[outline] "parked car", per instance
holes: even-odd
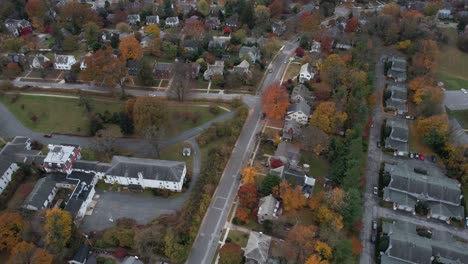
[[[381,142],[379,141],[377,141],[377,147],[380,148],[381,148]]]
[[[377,229],[377,222],[378,221],[374,220],[372,222],[372,229],[375,230]]]
[[[466,89],[462,88],[461,87],[461,92],[465,94],[467,94],[468,92]]]
[[[468,228],[468,217],[466,217],[465,220],[465,228]]]
[[[51,138],[52,137],[52,133],[50,133],[42,135],[47,138]]]
[[[407,115],[406,114],[405,119],[410,120],[414,120],[415,118],[413,116]]]
[[[419,159],[422,161],[426,160],[425,159],[425,155],[422,153],[419,154]]]
[[[372,230],[371,237],[370,239],[372,243],[375,243],[377,234],[376,231],[377,230]]]
[[[378,188],[379,187],[375,186],[373,188],[373,193],[374,195],[378,195]]]
[[[419,159],[419,154],[417,153],[415,153],[414,156],[415,159]]]
[[[431,161],[434,163],[436,163],[437,160],[435,155],[432,155],[431,157]]]
[[[409,153],[408,156],[411,160],[412,159],[414,158],[414,154],[413,153]]]

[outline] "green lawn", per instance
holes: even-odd
[[[170,135],[176,135],[182,132],[190,129],[205,123],[214,118],[218,116],[226,113],[226,111],[222,110],[217,114],[213,114],[210,112],[208,107],[203,107],[190,105],[174,104],[170,104],[168,108],[171,112],[171,116],[172,120],[177,120],[177,122],[173,122],[169,128],[167,134]]]
[[[167,160],[182,161],[186,162],[188,174],[192,175],[193,161],[193,149],[190,157],[184,156],[182,154],[182,149],[186,147],[190,147],[190,145],[186,143],[182,142],[175,145],[174,146],[163,149],[160,154],[160,159]]]
[[[284,81],[287,81],[289,79],[293,79],[299,75],[301,65],[299,64],[294,63],[290,63],[288,68],[284,77]]]
[[[230,238],[232,242],[239,244],[241,247],[245,247],[247,244],[249,236],[250,235],[243,232],[235,230],[230,230],[228,236],[228,238]]]
[[[460,124],[464,129],[468,129],[468,110],[460,110],[456,111],[449,111],[449,115],[456,118]]]
[[[468,88],[468,54],[462,52],[457,48],[456,44],[457,38],[457,34],[455,29],[447,29],[446,32],[449,38],[448,44],[441,47],[441,54],[437,73],[437,77],[445,84],[445,88],[449,90],[457,90],[461,88]]]
[[[11,100],[14,95],[5,95],[0,98],[0,102],[4,104],[25,126],[35,131],[45,133],[53,132],[66,133],[87,134],[89,127],[89,120],[86,114],[84,107],[78,105],[78,99],[21,95],[17,101],[13,103]],[[122,102],[104,102],[92,101],[94,112],[99,113],[103,113],[106,109],[110,112],[120,112],[124,106]],[[37,118],[35,122],[32,120],[34,116]]]
[[[329,173],[329,164],[327,160],[321,157],[319,157],[313,153],[309,152],[305,152],[307,153],[302,153],[301,160],[304,164],[309,164],[310,168],[309,172],[309,176],[313,177],[317,180],[314,190],[315,193],[320,191],[323,190],[323,185],[325,182],[325,178],[328,177]]]

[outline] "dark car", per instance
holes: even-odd
[[[47,138],[51,138],[52,137],[52,133],[50,133],[42,135]]]
[[[377,229],[377,222],[378,221],[374,220],[372,222],[372,229],[375,230]]]
[[[431,157],[431,161],[434,163],[436,163],[437,160],[435,155],[432,155]]]

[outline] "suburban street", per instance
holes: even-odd
[[[255,135],[259,132],[261,120],[262,110],[261,100],[258,100],[251,110],[249,116],[237,141],[236,146],[229,160],[221,178],[217,189],[213,197],[209,208],[200,227],[198,235],[193,245],[192,250],[186,263],[192,264],[210,263],[215,256],[222,229],[223,229],[237,192],[240,183],[237,178],[240,171],[255,146]],[[266,77],[262,86],[259,92],[260,95],[269,85],[280,80],[283,74],[286,65],[284,62],[295,48],[297,43],[287,43],[284,47],[271,63],[273,72]]]

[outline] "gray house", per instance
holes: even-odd
[[[251,232],[246,246],[244,252],[244,256],[246,259],[245,264],[266,264],[269,257],[269,251],[272,238],[269,236],[256,232]]]
[[[394,57],[390,58],[391,66],[387,73],[387,77],[394,79],[396,81],[401,82],[405,82],[407,78],[406,70],[407,66],[407,61],[403,58]]]
[[[292,104],[288,107],[285,120],[293,120],[303,125],[306,125],[309,121],[309,120],[311,113],[311,108],[306,102],[302,101],[302,102]]]
[[[293,88],[293,90],[291,94],[291,103],[295,103],[306,102],[307,104],[311,104],[313,102],[314,98],[310,90],[302,84],[299,85]]]
[[[388,202],[392,202],[394,210],[402,210],[415,213],[415,206],[418,201],[425,201],[429,208],[429,213],[428,217],[448,222],[453,218],[462,220],[464,216],[464,210],[461,204],[463,196],[460,189],[461,185],[458,181],[451,179],[447,177],[437,170],[433,169],[424,174],[418,173],[419,170],[404,163],[398,163],[394,164],[385,164],[384,170],[391,178],[389,185],[384,188],[384,200]]]
[[[128,15],[127,17],[127,21],[129,25],[136,25],[140,23],[140,15],[138,14],[134,14],[132,15]]]
[[[266,220],[276,220],[279,212],[279,209],[280,205],[278,199],[277,201],[271,194],[268,196],[262,197],[259,201],[259,207],[257,215],[259,223],[261,223]]]
[[[301,124],[293,120],[287,120],[284,125],[283,128],[283,132],[282,139],[286,141],[290,141],[301,134]]]
[[[396,120],[387,120],[386,126],[392,130],[388,138],[385,139],[385,148],[396,151],[398,155],[408,155],[408,139],[409,135],[408,126],[406,120],[394,119]]]
[[[18,36],[20,35],[22,30],[25,28],[31,28],[31,25],[29,21],[23,19],[21,20],[10,19],[6,19],[4,23],[5,28],[13,35],[17,37]]]
[[[246,55],[251,61],[253,63],[260,61],[261,57],[260,50],[256,47],[252,47],[242,46],[239,51],[239,58],[245,58]]]
[[[404,114],[408,112],[407,103],[407,88],[404,86],[391,85],[388,89],[389,92],[391,92],[391,97],[386,100],[385,102],[388,109],[396,111],[399,114]]]
[[[212,76],[217,75],[224,75],[224,61],[214,61],[216,62],[212,65],[209,64],[206,71],[204,72],[203,76],[205,80],[210,80]]]
[[[153,24],[154,24],[158,25],[160,20],[158,15],[153,15],[155,16],[148,16],[145,18],[146,22],[146,25]]]

